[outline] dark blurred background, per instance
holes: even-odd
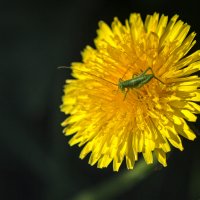
[[[183,21],[191,25],[191,30],[197,32],[197,43],[193,49],[200,49],[200,31],[199,8],[197,0],[184,0],[180,1],[166,0],[100,0],[44,1],[34,0],[36,1],[0,1],[0,29],[1,39],[0,46],[1,50],[0,55],[0,87],[1,91],[0,102],[0,114],[0,200],[27,200],[65,200],[70,199],[82,191],[97,185],[113,177],[119,176],[125,168],[124,164],[119,174],[112,172],[112,165],[107,169],[100,170],[87,164],[88,158],[82,161],[78,157],[81,150],[77,147],[68,147],[68,139],[62,133],[61,122],[67,117],[59,111],[65,80],[70,77],[70,72],[66,70],[60,70],[56,67],[63,65],[69,66],[71,62],[81,60],[80,53],[87,44],[93,45],[93,40],[96,36],[97,25],[99,20],[103,20],[109,24],[112,22],[114,16],[118,16],[122,23],[133,12],[140,12],[144,19],[147,14],[152,14],[156,11],[172,17],[176,12]],[[121,194],[111,198],[116,200],[131,199],[137,200],[156,199],[192,199],[196,200],[200,199],[200,162],[199,155],[200,149],[198,120],[196,124],[190,124],[198,135],[194,142],[182,140],[185,148],[183,152],[174,149],[168,160],[168,167],[159,169],[148,178],[140,183],[135,187],[125,191]]]

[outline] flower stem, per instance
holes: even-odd
[[[155,171],[155,167],[157,163],[155,160],[153,164],[147,165],[145,161],[141,159],[136,165],[133,171],[125,171],[118,176],[116,176],[96,186],[97,187],[90,188],[80,193],[74,198],[71,199],[74,200],[95,200],[110,199],[116,196],[121,194],[126,190],[130,189],[138,183],[146,178]]]

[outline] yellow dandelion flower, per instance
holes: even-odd
[[[163,15],[159,18],[159,14],[147,15],[144,24],[141,18],[140,14],[134,13],[130,15],[130,19],[125,21],[125,26],[115,17],[110,28],[106,23],[100,21],[94,48],[87,46],[82,54],[83,62],[75,62],[71,64],[72,74],[76,79],[66,81],[66,85],[64,89],[64,95],[62,99],[61,111],[70,116],[62,123],[66,135],[73,135],[69,142],[70,145],[84,146],[79,157],[82,159],[90,152],[89,164],[93,166],[96,162],[98,168],[103,168],[108,166],[113,161],[113,171],[117,171],[124,159],[128,169],[133,169],[136,160],[141,152],[147,164],[153,163],[153,154],[162,165],[166,167],[166,153],[171,151],[171,145],[183,151],[181,136],[193,141],[196,137],[185,121],[195,122],[197,118],[195,114],[200,114],[200,106],[194,102],[200,101],[200,78],[194,73],[200,70],[200,51],[196,51],[190,55],[185,56],[195,43],[194,39],[195,33],[188,34],[190,27],[189,25],[178,19],[178,15],[174,15],[168,22],[168,17]],[[128,80],[128,85],[123,88],[119,87]],[[141,82],[147,79],[148,75],[152,76],[151,80]]]

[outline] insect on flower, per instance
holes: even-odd
[[[153,163],[154,156],[163,166],[167,166],[166,158],[166,154],[171,151],[172,146],[183,151],[182,136],[190,140],[194,140],[196,136],[186,122],[196,122],[197,119],[196,114],[200,114],[200,106],[196,103],[200,101],[200,79],[196,74],[200,69],[200,50],[188,55],[188,53],[195,43],[195,32],[189,33],[190,27],[189,25],[178,19],[178,15],[174,15],[168,22],[168,17],[157,13],[147,16],[144,23],[139,13],[132,13],[124,25],[115,17],[110,27],[105,23],[101,21],[97,33],[97,38],[94,40],[95,44],[95,48],[87,46],[82,53],[82,61],[72,63],[71,66],[73,79],[67,80],[64,89],[64,93],[62,100],[61,111],[68,115],[62,124],[64,128],[63,132],[66,136],[73,135],[68,143],[72,146],[76,144],[83,148],[80,154],[80,158],[83,159],[89,154],[89,164],[93,165],[97,163],[97,168],[103,168],[108,166],[112,162],[114,171],[118,171],[124,159],[128,169],[134,169],[134,163],[138,160],[138,155],[142,154],[147,164]]]
[[[113,83],[102,78],[98,77],[96,78],[99,78],[112,84],[118,86],[119,89],[124,93],[125,93],[124,100],[125,100],[127,94],[129,90],[129,89],[140,88],[149,82],[153,78],[157,79],[157,80],[163,84],[165,84],[162,81],[155,76],[153,71],[151,67],[148,67],[145,71],[138,75],[133,74],[132,78],[127,80],[123,80],[123,78],[120,78],[118,82],[118,84]],[[69,68],[71,67],[62,66],[60,67],[57,68]],[[151,70],[152,74],[147,74],[147,71]],[[91,74],[87,72],[82,72],[91,75],[97,77],[93,74]],[[81,71],[80,69],[79,71]],[[128,69],[129,71],[129,68]]]
[[[125,98],[129,90],[129,89],[138,88],[139,88],[146,84],[153,78],[157,79],[157,80],[163,84],[165,84],[155,76],[153,71],[151,67],[148,67],[145,71],[138,75],[133,75],[131,79],[123,81],[121,78],[119,81],[118,86],[122,92],[124,92],[126,88],[127,89],[125,93],[125,97],[123,98]],[[146,74],[149,69],[152,73],[153,74]]]

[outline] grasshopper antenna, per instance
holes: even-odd
[[[118,85],[112,82],[107,80],[95,75],[88,72],[83,71],[78,69],[72,69],[71,67],[63,66],[59,66],[58,69],[63,69],[68,68],[66,69],[76,70],[83,73],[87,74],[91,76],[93,76],[97,78],[107,82],[113,85],[118,86]]]
[[[71,69],[71,67],[64,66],[60,66],[56,68],[59,69],[65,69],[63,68]]]

